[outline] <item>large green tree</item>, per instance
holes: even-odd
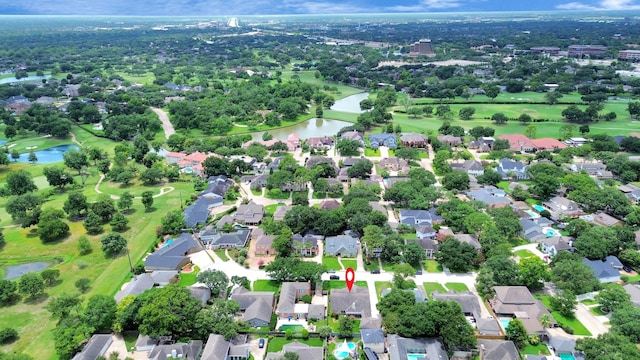
[[[165,287],[148,290],[152,292],[151,296],[145,296],[136,316],[139,326],[140,333],[147,335],[153,338],[160,336],[172,336],[176,338],[186,336],[192,331],[194,322],[198,314],[202,308],[201,302],[190,294],[186,288],[175,285],[170,285]]]

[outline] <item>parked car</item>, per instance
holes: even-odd
[[[626,265],[624,267],[623,265],[623,270],[628,273],[631,273],[633,270],[630,266]]]
[[[422,270],[416,270],[415,275],[422,275]]]
[[[259,344],[259,348],[264,348],[265,344],[265,340],[264,338],[260,338],[259,341],[258,346]]]
[[[330,274],[335,274],[336,272],[336,271],[332,269],[333,270],[330,270],[326,271]]]
[[[330,275],[330,280],[338,280],[340,279],[339,275]]]
[[[371,274],[380,274],[380,270],[376,269],[375,270],[371,270]]]

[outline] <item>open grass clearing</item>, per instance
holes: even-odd
[[[346,285],[347,286],[345,281],[341,279],[342,280],[333,280],[323,281],[323,289],[324,291],[328,291],[332,289],[339,289],[346,288]],[[368,288],[367,282],[365,281],[355,281],[354,285],[366,288]]]
[[[345,269],[350,268],[357,270],[357,260],[355,259],[341,259],[341,261]]]
[[[382,297],[381,294],[383,290],[390,288],[392,288],[392,283],[388,281],[375,281],[374,284],[376,289],[376,293],[379,299]]]
[[[295,341],[306,344],[310,346],[317,347],[321,347],[323,344],[323,340],[319,338],[311,338],[306,340],[302,339],[287,339],[284,337],[272,337],[268,339],[267,352],[277,352],[281,351],[284,345],[291,343]]]
[[[521,249],[514,252],[513,251],[514,256],[516,256],[520,258],[520,260],[522,260],[528,258],[532,258],[536,257],[536,255],[530,251],[525,249]]]
[[[550,352],[547,346],[543,343],[538,344],[536,345],[532,345],[527,343],[523,349],[520,352],[525,355],[550,355]]]
[[[425,260],[423,263],[424,269],[426,272],[435,273],[439,273],[443,272],[442,266],[435,260]]]
[[[328,270],[334,270],[339,271],[337,270],[342,270],[342,266],[341,266],[337,257],[335,257],[323,256],[322,260],[322,264],[326,266]]]
[[[278,282],[273,280],[255,280],[252,285],[253,289],[253,291],[266,291],[277,292],[279,289],[281,285],[282,284]]]
[[[462,283],[454,282],[449,282],[444,284],[444,285],[447,289],[452,290],[458,292],[464,292],[469,290],[469,289],[466,284]]]
[[[438,291],[444,293],[448,292],[447,291],[443,285],[439,283],[435,282],[424,282],[423,285],[427,296],[430,300],[432,298],[431,293],[434,291]]]
[[[200,270],[198,266],[194,266],[193,271],[189,272],[180,272],[178,285],[186,287],[186,286],[190,286],[196,283],[197,274],[198,274]]]

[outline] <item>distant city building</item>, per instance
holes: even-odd
[[[539,47],[531,47],[530,50],[531,53],[537,53],[553,55],[558,55],[560,51],[560,47],[558,47],[557,47],[537,46]]]
[[[431,56],[435,56],[435,52],[433,50],[430,39],[421,39],[410,46],[410,53],[409,55],[413,56],[424,55]]]
[[[618,57],[619,60],[640,60],[640,50],[623,50],[619,52]]]
[[[227,26],[230,27],[235,28],[239,27],[239,23],[237,18],[233,17],[232,19],[231,17],[227,23]]]
[[[576,57],[580,58],[587,57],[603,57],[607,49],[605,46],[599,45],[570,45],[568,48],[568,57]]]

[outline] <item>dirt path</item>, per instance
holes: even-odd
[[[73,142],[79,146],[80,147],[84,146],[79,142],[76,137],[74,133],[72,132],[70,132],[70,136],[72,141]]]
[[[153,107],[151,107],[151,110],[158,115],[159,119],[161,120],[163,129],[165,134],[165,138],[169,138],[172,134],[175,134],[175,130],[169,119],[169,118],[165,111],[161,109]]]

